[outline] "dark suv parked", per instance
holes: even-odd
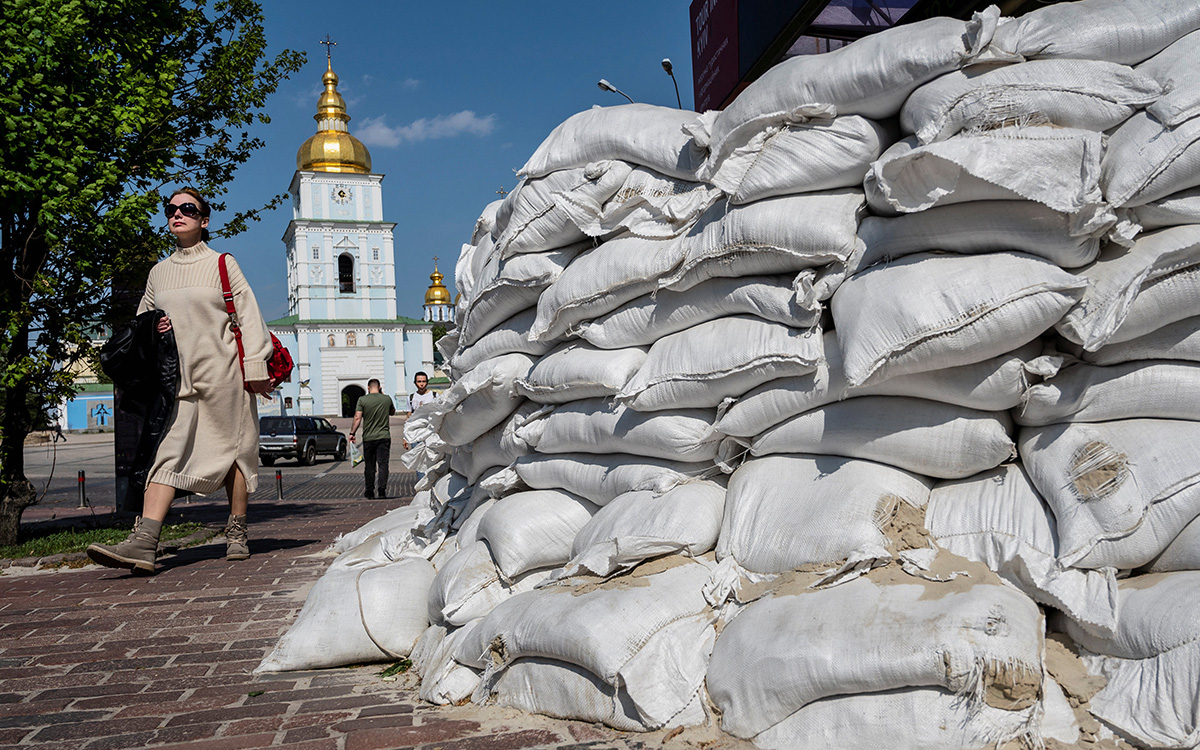
[[[345,460],[348,445],[346,434],[337,431],[327,419],[316,417],[290,416],[286,417],[265,416],[260,418],[259,458],[264,466],[272,466],[278,458],[294,458],[306,465],[314,464],[318,454],[331,454],[336,461]]]

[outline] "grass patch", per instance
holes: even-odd
[[[132,527],[125,525],[119,527],[81,528],[72,527],[63,529],[43,530],[29,532],[21,531],[19,544],[0,546],[0,558],[12,559],[82,552],[92,543],[107,544],[116,544],[124,540],[130,533]],[[169,541],[183,538],[205,528],[204,524],[190,522],[163,526],[160,541]]]
[[[378,676],[385,678],[392,677],[398,674],[402,674],[408,671],[412,666],[411,660],[405,658],[395,662],[378,673]]]

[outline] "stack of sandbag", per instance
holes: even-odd
[[[1029,745],[1195,747],[1200,723],[1192,589],[1200,558],[1200,407],[1192,406],[1200,380],[1200,170],[1188,128],[1200,117],[1200,87],[1182,68],[1200,31],[1200,6],[1163,0],[1082,0],[1007,19],[992,7],[965,21],[942,18],[897,27],[828,53],[780,63],[719,113],[696,114],[641,104],[591,109],[567,119],[533,153],[514,192],[485,208],[457,264],[457,327],[438,343],[455,383],[408,421],[406,464],[420,472],[420,519],[391,542],[382,520],[327,575],[376,569],[405,554],[427,565],[394,604],[429,624],[410,647],[424,699],[441,704],[473,699],[640,732],[709,721],[762,747],[976,748],[1020,741]],[[396,644],[372,645],[377,651],[349,662],[399,654]],[[372,634],[367,607],[353,612]]]

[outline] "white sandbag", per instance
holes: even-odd
[[[540,145],[517,174],[521,176],[538,177],[558,170],[583,166],[601,159],[617,159],[647,167],[666,175],[695,181],[697,169],[704,159],[704,152],[695,146],[690,135],[683,131],[683,125],[693,122],[697,115],[691,111],[637,103],[605,107],[597,106],[574,115],[558,125]]]
[[[579,325],[576,332],[591,344],[604,349],[622,349],[627,347],[649,345],[664,337],[720,317],[742,314],[750,314],[762,319],[801,328],[810,327],[819,322],[820,303],[808,293],[809,289],[791,275],[728,278],[714,278],[681,292],[664,290],[640,297],[605,315]]]
[[[921,144],[944,140],[962,131],[977,131],[1015,124],[1048,124],[1085,130],[1104,131],[1116,126],[1159,97],[1163,88],[1152,76],[1117,63],[1074,59],[1035,60],[1017,65],[979,65],[951,72],[919,88],[909,97],[901,111],[900,124],[905,133],[915,134]]]
[[[504,199],[499,199],[487,204],[476,222],[472,234],[471,243],[477,245],[487,235],[498,236],[497,229],[502,232],[504,228],[497,225]]]
[[[622,670],[650,638],[667,624],[694,618],[707,624],[714,618],[700,590],[710,574],[710,566],[699,560],[674,556],[647,562],[625,576],[598,584],[595,580],[571,579],[507,599],[478,623],[456,649],[455,658],[461,663],[484,668],[490,664],[502,667],[524,657],[552,658],[585,668],[609,685],[620,684]]]
[[[473,489],[465,477],[452,470],[438,477],[432,486],[430,505],[436,510],[440,510],[449,505],[456,505],[464,508],[469,502],[473,494]]]
[[[1173,362],[1165,360],[1144,360],[1111,366],[1079,364],[1065,368],[1052,378],[1029,388],[1021,408],[1015,410],[1014,419],[1018,424],[1036,426],[1062,422],[1095,422],[1139,418],[1200,420],[1200,363]]]
[[[1186,526],[1164,551],[1144,568],[1144,572],[1151,573],[1171,572],[1185,570],[1200,570],[1200,517],[1196,518]]]
[[[518,458],[531,452],[534,448],[517,436],[517,429],[530,419],[541,415],[542,405],[532,402],[523,402],[509,418],[467,445],[458,447],[451,456],[451,468],[465,477],[470,484],[474,484],[491,468],[508,466]]]
[[[1104,248],[1096,262],[1079,272],[1080,279],[1088,281],[1088,287],[1080,300],[1055,327],[1064,337],[1092,352],[1107,344],[1128,341],[1174,322],[1200,313],[1196,300],[1200,298],[1200,225],[1174,227],[1143,235],[1128,249],[1110,245]]]
[[[642,295],[652,292],[657,286],[660,278],[678,266],[683,257],[683,239],[652,240],[634,237],[623,237],[608,241],[579,255],[542,294],[537,305],[537,317],[528,331],[529,338],[536,340],[552,340],[560,337],[580,322],[599,317]]]
[[[535,490],[511,494],[499,500],[480,521],[477,536],[487,543],[500,572],[508,581],[529,570],[560,565],[570,560],[573,541],[578,531],[586,525],[598,509],[597,505],[563,490]]]
[[[719,318],[662,338],[651,346],[642,365],[616,397],[638,412],[695,407],[715,407],[725,398],[738,396],[768,381],[811,372],[822,359],[822,336],[819,328],[798,329],[746,315]]]
[[[893,126],[856,115],[815,120],[809,122],[767,128],[750,138],[747,144],[735,150],[719,164],[708,180],[725,192],[733,204],[742,204],[780,195],[830,190],[860,185],[869,166],[896,138]]]
[[[573,543],[571,557],[561,577],[584,574],[606,577],[633,567],[647,558],[679,552],[695,557],[710,551],[715,547],[721,527],[726,491],[722,484],[710,481],[690,481],[661,493],[648,490],[633,491],[621,495],[600,509],[578,533]]]
[[[431,622],[452,626],[460,626],[488,614],[501,602],[520,593],[532,590],[549,577],[551,571],[537,570],[508,579],[501,575],[485,542],[476,541],[461,548],[440,567],[430,586],[428,597],[428,615]]]
[[[888,396],[906,396],[962,406],[985,411],[1002,411],[1018,406],[1028,386],[1030,370],[1035,366],[1027,364],[1041,353],[1041,343],[1035,341],[1011,352],[975,363],[944,369],[898,376],[855,388],[848,385],[835,332],[827,332],[823,338],[824,361],[810,374],[768,382],[748,392],[731,404],[719,418],[713,429],[726,436],[752,437],[788,418],[845,398],[871,395]]]
[[[497,498],[491,497],[477,504],[460,522],[455,537],[463,550],[479,539],[477,533],[479,524],[486,513],[497,502]],[[476,490],[480,489],[477,484]]]
[[[1107,221],[1109,211],[1101,191],[1101,161],[1104,154],[1103,136],[1098,132],[1048,126],[1011,126],[978,133],[962,134],[943,141],[918,146],[915,137],[903,139],[890,148],[873,164],[863,183],[868,204],[879,214],[911,213],[941,205],[986,200],[1027,200],[1043,203],[1051,209],[1071,215],[1077,229],[1071,234],[1081,234],[1098,221]]]
[[[1200,7],[1175,0],[1085,0],[1046,6],[1001,24],[995,31],[990,51],[1003,57],[1044,58],[1075,58],[1108,61],[1131,65],[1150,58],[1184,35],[1200,27]]]
[[[812,565],[833,566],[853,556],[887,561],[892,543],[885,531],[905,504],[911,512],[902,515],[919,517],[929,495],[932,480],[881,464],[823,455],[778,455],[746,461],[730,478],[724,518],[717,547],[718,561],[731,557],[742,567],[758,573],[781,573]]]
[[[519,253],[541,252],[581,241],[587,237],[560,204],[562,195],[578,194],[582,199],[602,204],[617,193],[632,170],[632,166],[620,161],[604,160],[579,167],[552,172],[544,176],[523,180],[505,200],[509,218],[505,229],[498,237],[495,244],[496,252],[502,257],[507,258]]]
[[[1058,322],[1083,294],[1088,282],[1046,261],[1026,254],[1005,252],[976,256],[917,254],[870,268],[843,283],[832,298],[831,306],[848,384],[858,386],[873,378],[876,382],[898,375],[953,367],[994,357],[1024,345]]]
[[[1035,602],[993,577],[960,577],[951,582],[933,583],[892,573],[887,569],[836,587],[818,590],[796,588],[777,590],[772,596],[750,603],[722,632],[711,657],[707,679],[710,696],[721,712],[723,730],[740,737],[752,737],[816,700],[832,696],[923,686],[944,688],[965,696],[969,706],[984,704],[1020,711],[1037,702],[1042,681],[1042,617]]]
[[[970,705],[953,692],[938,688],[909,688],[826,698],[811,703],[753,737],[754,746],[763,750],[794,750],[798,748],[886,748],[890,750],[980,750],[1005,746],[1008,741],[1038,735],[1031,717],[1036,710],[1010,711],[990,707]]]
[[[697,615],[667,624],[652,635],[642,648],[625,664],[620,673],[620,682],[615,683],[627,697],[639,723],[647,730],[665,726],[703,723],[707,717],[701,696],[705,670],[715,637],[714,629],[705,615]],[[481,687],[473,697],[478,703],[487,687]]]
[[[598,505],[606,505],[625,493],[644,490],[659,495],[681,483],[700,478],[707,474],[719,473],[711,463],[690,463],[616,453],[596,454],[585,453],[535,454],[518,459],[514,467],[521,480],[529,487],[536,489],[562,489],[585,498]]]
[[[1020,456],[1032,482],[1054,512],[1057,522],[1060,564],[1083,568],[1111,567],[1129,570],[1144,565],[1159,555],[1200,511],[1200,468],[1195,459],[1195,446],[1200,438],[1200,424],[1189,421],[1138,419],[1099,423],[1081,423],[1022,428],[1019,438]]]
[[[1011,420],[1006,412],[987,412],[931,401],[903,397],[865,396],[829,404],[791,418],[765,431],[750,443],[750,455],[757,456],[786,453],[820,453],[874,461],[928,476],[940,478],[962,478],[996,466],[1014,456],[1014,445],[1010,437]]]
[[[562,271],[573,258],[593,244],[588,241],[544,253],[525,253],[503,261],[496,255],[494,261],[495,273],[482,281],[477,294],[472,300],[464,315],[458,317],[460,346],[467,347],[512,316],[535,306],[542,291],[561,275]]]
[[[576,191],[557,193],[558,206],[588,237],[603,237],[626,232],[633,236],[654,239],[663,239],[677,236],[687,231],[711,204],[721,197],[720,190],[704,183],[667,177],[640,166],[632,171],[615,195],[606,201],[597,201],[592,196]]]
[[[530,308],[500,323],[470,346],[460,347],[450,359],[448,363],[455,379],[461,378],[483,362],[514,353],[528,354],[536,358],[546,353],[558,343],[552,339],[534,339],[528,334],[537,314],[536,308]]]
[[[1139,206],[1200,185],[1200,119],[1192,118],[1172,128],[1163,125],[1147,112],[1139,112],[1118,128],[1110,137],[1102,165],[1101,183],[1105,197],[1114,207]]]
[[[610,403],[603,399],[587,399],[563,404],[545,418],[526,425],[519,434],[541,453],[624,453],[647,457],[689,462],[708,461],[716,456],[718,440],[711,427],[716,415],[712,409],[683,409],[654,412],[639,412],[620,404]]]
[[[419,513],[408,516],[412,523],[402,523],[367,538],[356,546],[341,552],[329,565],[327,571],[344,568],[364,569],[377,567],[409,558],[418,558],[430,560],[439,552],[446,538],[446,531],[426,526],[434,519],[434,511],[426,504]]]
[[[856,114],[880,120],[895,116],[910,93],[921,84],[968,63],[988,46],[1000,15],[998,9],[991,7],[966,21],[940,17],[892,27],[825,54],[795,56],[771,68],[714,117],[707,115],[691,127],[699,146],[709,148],[709,158],[700,177],[708,179],[731,152],[768,127],[804,122],[811,118]]]
[[[792,273],[848,259],[857,246],[856,230],[858,214],[863,204],[863,193],[856,189],[775,197],[732,208],[721,202],[708,211],[689,234],[682,239],[683,259],[661,276],[656,288],[683,291],[714,277],[734,277]]]
[[[434,344],[436,351],[440,353],[445,361],[447,361],[452,358],[458,349],[459,332],[456,326],[447,331],[447,333],[437,340]],[[460,300],[455,309],[455,315],[466,315],[469,305],[464,300]]]
[[[1111,365],[1140,360],[1162,359],[1200,362],[1200,317],[1189,317],[1169,324],[1141,336],[1119,343],[1109,343],[1093,352],[1083,351],[1082,356],[1085,361],[1099,365]]]
[[[374,568],[341,568],[329,571],[319,579],[310,592],[297,619],[276,644],[274,649],[254,670],[255,674],[343,666],[350,664],[406,657],[429,624],[426,611],[426,596],[434,576],[433,566],[422,558],[410,558]]]
[[[1138,72],[1153,79],[1162,85],[1165,93],[1147,107],[1147,111],[1165,125],[1173,127],[1200,113],[1200,88],[1194,74],[1194,62],[1200,54],[1200,34],[1194,31],[1180,38],[1161,52],[1138,66]]]
[[[1033,201],[985,200],[940,206],[919,212],[892,217],[865,217],[859,228],[859,236],[864,244],[864,251],[858,262],[860,269],[916,253],[937,250],[966,254],[1018,251],[1042,258],[1064,268],[1076,268],[1094,261],[1100,250],[1101,239],[1114,226],[1116,217],[1099,224],[1090,233],[1072,237],[1073,222],[1070,216]]]
[[[532,401],[545,404],[558,404],[581,399],[612,396],[619,392],[638,370],[645,359],[647,350],[643,347],[631,347],[614,350],[599,349],[579,341],[569,341],[563,343],[539,360],[527,375],[516,382],[517,390]]]
[[[372,538],[391,531],[411,529],[421,526],[434,515],[427,502],[422,503],[417,497],[408,504],[391,510],[352,531],[338,536],[330,548],[335,554],[341,554],[356,547]]]
[[[498,705],[562,719],[604,724],[620,731],[647,731],[667,727],[696,725],[704,722],[706,716],[700,691],[679,713],[661,726],[647,724],[639,715],[637,708],[625,688],[607,685],[585,669],[565,662],[534,657],[517,660],[502,673],[494,685],[493,701]]]
[[[962,557],[982,563],[1037,602],[1059,609],[1089,631],[1110,635],[1116,626],[1118,613],[1116,579],[1112,569],[1089,571],[1061,567],[1057,560],[1058,547],[1055,519],[1036,491],[1020,464],[1011,463],[966,479],[941,482],[934,486],[925,513],[926,527],[939,546]]]
[[[454,280],[456,289],[461,296],[460,303],[471,300],[479,287],[479,280],[493,256],[493,240],[491,235],[484,233],[475,244],[463,244],[456,263]]]
[[[420,408],[405,422],[404,439],[412,444],[438,442],[450,445],[465,445],[499,424],[516,410],[522,397],[515,390],[515,379],[527,374],[536,359],[526,354],[517,353],[501,356],[479,365],[466,375],[458,379],[435,401]]]
[[[1200,224],[1200,188],[1190,188],[1130,209],[1135,221],[1147,231],[1172,226],[1187,224]]]
[[[450,631],[441,626],[431,624],[412,651],[413,668],[422,676],[418,695],[420,699],[436,705],[457,705],[469,698],[480,682],[480,671],[459,664],[453,660],[453,648],[466,629],[462,628]]]
[[[1108,684],[1090,700],[1089,711],[1146,748],[1193,748],[1200,744],[1200,612],[1196,611],[1200,597],[1200,570],[1132,577],[1120,583],[1121,616],[1116,635],[1100,639],[1067,622],[1067,633],[1092,655],[1082,655],[1090,674],[1104,676]]]

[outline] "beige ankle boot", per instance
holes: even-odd
[[[249,558],[247,519],[246,515],[234,515],[230,514],[225,532],[227,543],[226,560],[244,560]]]
[[[126,540],[116,545],[90,544],[86,550],[89,557],[93,562],[110,567],[151,573],[155,572],[156,551],[161,530],[162,522],[143,518],[139,516],[135,521],[134,529]]]

